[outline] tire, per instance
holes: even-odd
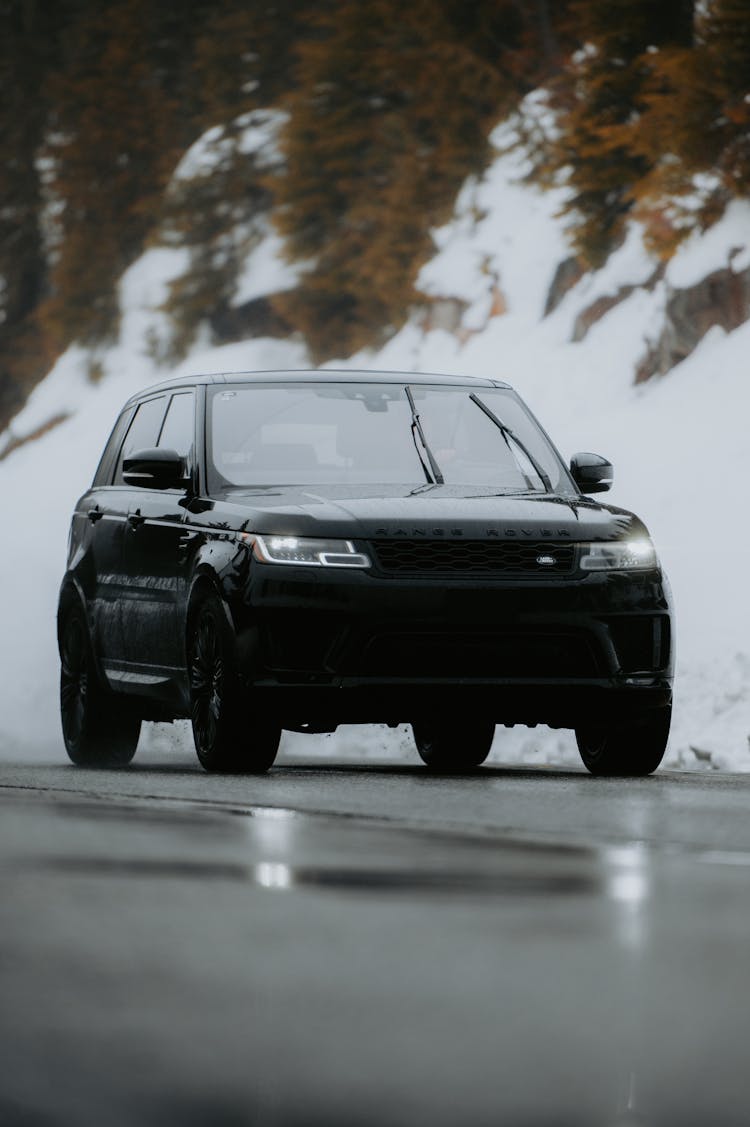
[[[135,753],[140,733],[141,719],[129,704],[102,684],[95,665],[85,614],[81,606],[72,605],[63,616],[60,632],[61,673],[60,678],[60,707],[63,738],[69,759],[76,765],[95,767],[121,767],[130,763]]]
[[[575,730],[578,747],[584,765],[592,775],[602,776],[640,777],[649,775],[658,768],[666,751],[671,721],[671,706],[647,718],[628,724],[609,727],[605,726],[583,726]]]
[[[418,753],[427,767],[437,771],[456,773],[475,768],[484,763],[491,749],[496,725],[490,721],[463,721],[459,723],[447,720],[443,722],[419,722],[412,725],[413,734]]]
[[[275,760],[281,736],[281,726],[264,713],[254,714],[243,694],[236,668],[234,635],[221,601],[216,595],[210,594],[202,599],[191,615],[188,646],[192,729],[197,757],[204,769],[212,773],[258,774],[267,771]]]

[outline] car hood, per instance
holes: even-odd
[[[351,538],[385,538],[436,537],[484,539],[521,537],[546,539],[605,540],[646,533],[643,524],[632,513],[582,497],[550,495],[505,495],[486,489],[442,485],[416,489],[412,486],[362,487],[328,486],[293,487],[229,491],[213,502],[215,520],[229,526],[265,534]]]

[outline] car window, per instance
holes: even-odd
[[[411,433],[411,416],[403,389],[334,385],[302,385],[287,384],[220,389],[212,396],[209,429],[212,463],[220,483],[231,485],[337,481],[425,481]]]
[[[427,459],[404,385],[331,383],[262,385],[219,388],[210,393],[207,430],[209,489],[278,484],[375,484],[396,482],[418,486],[428,481]],[[426,439],[445,484],[486,486],[508,492],[574,491],[561,460],[536,423],[512,392],[478,385],[480,404],[472,387],[417,385],[409,389]]]
[[[453,389],[436,387],[416,387],[414,391],[415,400],[425,432],[447,482],[455,484],[505,484],[512,488],[538,488],[541,484],[537,467],[547,474],[554,492],[565,490],[569,485],[565,471],[543,434],[515,394],[505,390],[477,388],[478,398],[494,414],[495,418],[520,438],[520,445],[511,435],[507,441],[498,427],[467,394],[457,394]]]
[[[193,445],[194,435],[194,398],[192,392],[174,394],[170,402],[157,444],[161,448],[174,450],[183,457],[187,457]]]
[[[137,450],[155,447],[164,417],[167,401],[167,396],[163,395],[156,398],[147,400],[139,405],[134,415],[118,457],[114,480],[114,484],[123,484],[122,469],[124,459]]]
[[[93,488],[108,485],[112,477],[113,463],[132,415],[132,408],[128,408],[121,413],[106,445],[93,480]]]

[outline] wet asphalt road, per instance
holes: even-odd
[[[464,778],[429,777],[418,767],[284,760],[264,779],[208,778],[187,757],[150,756],[120,772],[90,772],[66,766],[0,764],[0,985],[0,1124],[9,1127],[324,1125],[568,1127],[622,1123],[628,1100],[650,1127],[746,1126],[750,1116],[750,777],[665,773],[640,781],[595,780],[578,771],[484,769]]]

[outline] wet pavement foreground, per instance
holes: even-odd
[[[409,820],[297,811],[280,804],[284,782],[277,779],[274,804],[242,802],[232,780],[223,780],[224,794],[198,800],[156,770],[140,795],[133,770],[106,775],[71,771],[8,774],[0,788],[0,876],[4,916],[0,936],[0,1124],[9,1127],[324,1125],[568,1127],[638,1122],[654,1127],[726,1127],[750,1123],[750,852],[697,833],[689,846],[685,811],[678,842],[605,831],[601,812],[617,793],[605,787],[569,811],[578,832],[555,835],[470,825],[471,781],[444,780],[438,793],[462,796],[464,826],[419,825]],[[526,803],[554,801],[563,781],[529,771],[523,787]],[[358,779],[358,802],[371,790],[373,808],[394,774],[385,768]],[[632,812],[653,801],[654,788],[628,791]],[[750,799],[750,782],[740,779],[731,790],[736,815],[736,786]]]

